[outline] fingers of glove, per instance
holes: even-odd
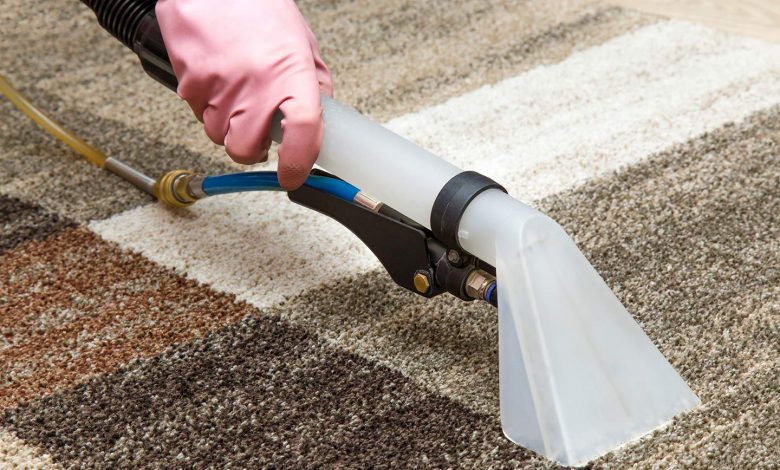
[[[321,116],[322,111],[318,89],[314,86],[310,86],[305,92],[285,101],[279,106],[284,116],[282,120],[283,140],[279,148],[279,155],[278,172],[280,185],[288,191],[295,189],[302,185],[308,176],[318,155],[323,135],[323,124]]]
[[[268,148],[270,144],[270,125],[274,110],[259,103],[252,103],[241,110],[233,113],[230,117],[227,131],[224,138],[225,150],[234,162],[241,164],[252,164],[261,162],[266,160],[268,156]]]
[[[212,94],[208,92],[213,88],[203,80],[199,79],[195,74],[184,74],[180,80],[177,89],[177,93],[179,97],[186,101],[199,121],[204,122],[204,114],[209,105],[209,98]]]
[[[216,144],[221,145],[225,145],[225,137],[228,131],[229,127],[230,114],[226,106],[219,107],[214,105],[208,105],[202,115],[202,121],[204,124],[204,130],[208,137]]]

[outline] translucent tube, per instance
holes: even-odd
[[[323,115],[325,130],[317,165],[356,186],[369,195],[397,210],[418,223],[430,229],[430,213],[434,200],[445,183],[462,170],[367,118],[351,108],[322,95]],[[271,130],[273,139],[279,143],[282,137],[279,122],[282,116],[277,112]]]
[[[4,76],[0,75],[0,92],[8,98],[17,108],[50,134],[67,145],[95,166],[102,168],[107,158],[101,151],[86,143],[71,131],[56,122],[44,113],[23,96]]]

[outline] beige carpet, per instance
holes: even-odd
[[[442,297],[427,302],[395,287],[367,250],[340,225],[288,203],[281,194],[245,194],[208,199],[185,211],[168,211],[116,178],[93,169],[36,127],[5,100],[0,104],[0,468],[415,467],[542,468],[555,464],[504,439],[498,419],[497,326],[493,309]],[[299,3],[320,39],[326,60],[332,65],[337,97],[456,164],[488,174],[562,223],[643,328],[703,401],[701,406],[645,438],[592,462],[596,468],[776,468],[780,463],[780,46],[586,1],[498,1],[306,0]],[[0,68],[34,101],[103,150],[156,175],[181,166],[215,174],[237,168],[203,134],[186,105],[141,72],[136,58],[102,30],[79,2],[5,0],[1,17]]]

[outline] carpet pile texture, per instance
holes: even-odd
[[[0,468],[225,468],[422,467],[553,468],[555,464],[504,439],[498,419],[497,318],[492,308],[443,297],[425,301],[396,287],[364,246],[339,224],[290,203],[280,194],[243,194],[207,199],[186,210],[167,210],[119,179],[93,168],[35,126],[4,99],[0,104]],[[780,46],[584,0],[412,2],[404,0],[301,0],[299,4],[320,40],[325,58],[333,68],[337,97],[448,160],[498,179],[513,194],[561,222],[638,322],[702,400],[702,405],[648,436],[591,462],[596,468],[777,468],[780,464]],[[212,173],[237,170],[220,149],[210,143],[184,103],[143,74],[134,55],[103,31],[81,2],[5,0],[2,14],[1,71],[55,118],[101,149],[156,176],[177,167]]]

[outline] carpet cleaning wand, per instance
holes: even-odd
[[[323,96],[324,136],[317,164],[331,173],[312,174],[333,184],[361,188],[373,198],[340,197],[307,184],[289,195],[292,200],[321,212],[343,223],[369,246],[398,284],[427,298],[445,290],[467,300],[477,297],[497,303],[499,316],[500,407],[503,432],[511,440],[566,465],[580,465],[661,426],[676,415],[697,406],[698,399],[640,328],[562,228],[550,218],[509,196],[499,184],[476,172],[465,172],[333,100]],[[101,25],[136,52],[148,74],[175,91],[177,85],[154,14],[155,0],[84,0],[95,12]],[[206,178],[181,173],[168,182],[182,199],[193,200],[215,191]],[[272,136],[277,143],[282,139],[279,112],[272,126]]]

